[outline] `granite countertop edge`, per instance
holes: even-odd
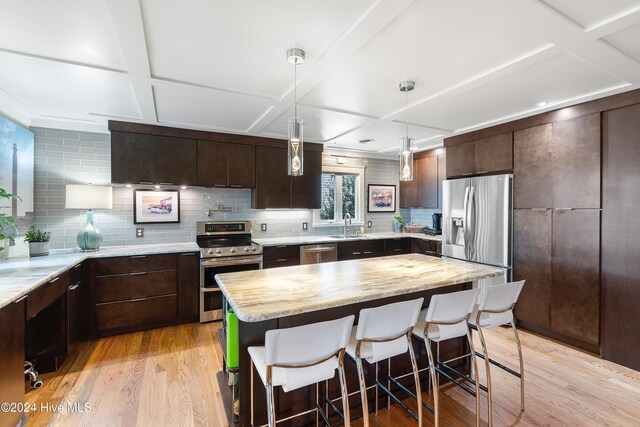
[[[360,241],[405,238],[415,238],[423,240],[442,241],[442,235],[433,236],[422,233],[406,233],[384,232],[372,233],[361,236],[352,236],[348,238],[335,238],[327,236],[316,235],[270,238],[253,237],[253,241],[267,247],[271,246],[286,245],[322,244],[337,243],[347,241]]]

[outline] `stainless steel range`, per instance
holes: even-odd
[[[251,238],[252,223],[248,221],[219,221],[214,222],[197,222],[197,243],[200,248],[201,260],[200,283],[200,322],[218,320],[222,318],[223,295],[215,280],[215,274],[262,269],[262,246],[253,242]]]

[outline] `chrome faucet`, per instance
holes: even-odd
[[[344,237],[346,238],[348,235],[348,230],[347,226],[348,224],[351,225],[351,215],[348,213],[347,212],[344,216],[345,223],[344,224]]]

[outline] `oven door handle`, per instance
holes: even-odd
[[[256,257],[248,257],[240,259],[226,260],[215,259],[211,260],[205,260],[201,261],[201,266],[204,267],[229,266],[236,265],[255,264],[263,262],[261,255]]]

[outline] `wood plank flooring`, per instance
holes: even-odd
[[[226,418],[216,374],[221,368],[221,351],[215,336],[219,323],[177,325],[175,326],[79,343],[72,351],[64,365],[57,373],[44,375],[45,387],[27,392],[27,402],[36,404],[38,411],[30,414],[27,426],[227,426]],[[494,367],[491,372],[494,388],[494,425],[502,426],[640,426],[640,373],[522,331],[526,378],[526,412],[519,411],[519,384],[517,379]],[[441,391],[441,426],[472,426],[475,422],[473,398],[457,387],[450,386]],[[503,360],[510,366],[516,367],[516,348],[509,329],[497,329],[486,335],[491,356]],[[371,426],[400,427],[418,424],[396,405],[390,411],[380,410],[378,416],[370,415]],[[56,412],[39,411],[42,404],[53,405],[90,404],[91,412],[66,411]],[[425,411],[425,426],[433,426],[433,413]],[[486,397],[482,397],[482,421],[486,425]],[[362,427],[362,420],[353,420],[354,427]],[[415,409],[415,403],[408,399],[407,404]]]

